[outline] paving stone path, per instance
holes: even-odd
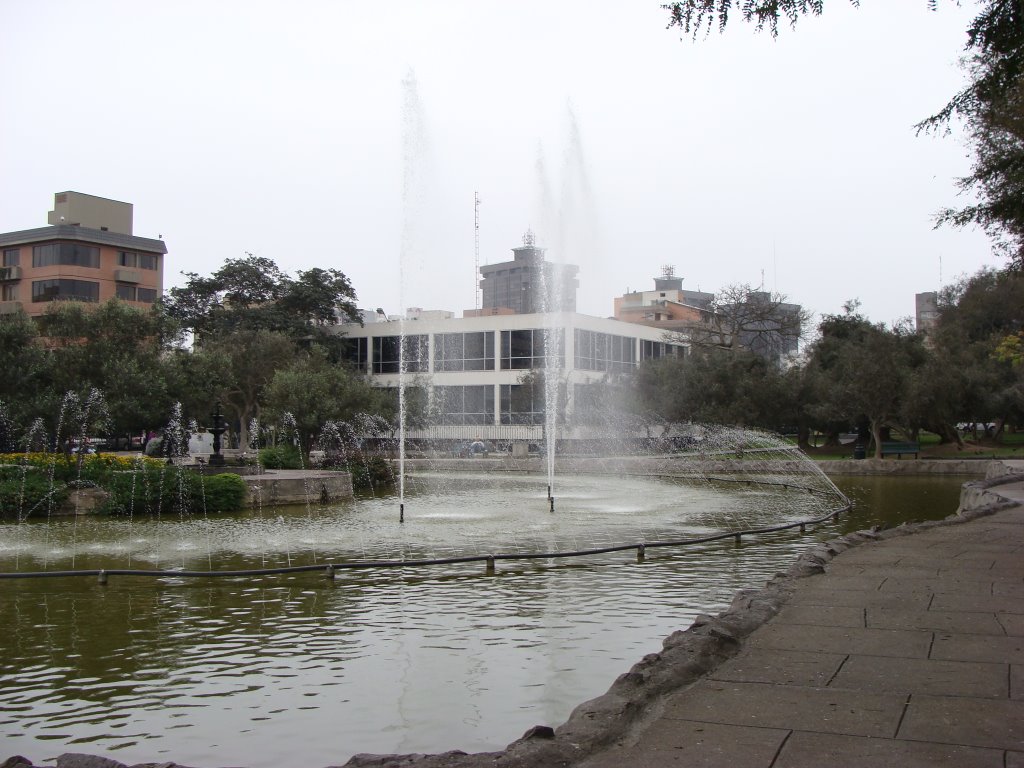
[[[628,735],[611,748],[578,763],[579,768],[644,768],[657,766],[782,768],[896,766],[902,767],[1024,768],[1024,508],[1019,506],[960,525],[939,527],[850,549],[834,559],[823,574],[806,579],[774,618],[748,637],[740,653],[691,686],[664,697]],[[1003,491],[1003,496],[1024,495],[1020,487]]]

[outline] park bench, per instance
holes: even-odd
[[[920,451],[920,444],[917,442],[883,442],[881,446],[881,453],[882,457],[889,455],[896,455],[899,459],[904,454],[913,454],[916,459]]]

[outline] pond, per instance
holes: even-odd
[[[333,584],[317,574],[211,579],[112,577],[105,587],[92,578],[17,579],[0,584],[0,755],[23,754],[38,762],[68,751],[105,754],[127,763],[168,760],[196,766],[243,765],[259,768],[294,763],[297,751],[307,766],[341,764],[354,753],[500,749],[535,724],[559,725],[576,705],[605,691],[614,678],[702,612],[722,610],[737,589],[760,585],[813,544],[868,525],[947,516],[955,510],[962,478],[842,478],[838,485],[857,502],[854,514],[810,530],[676,549],[649,550],[642,565],[631,551],[576,560],[500,561],[495,576],[486,576],[481,563],[415,569],[343,571]],[[67,520],[0,526],[0,571],[79,567],[240,567],[350,559],[440,557],[469,552],[531,552],[686,537],[807,518],[814,509],[804,495],[759,489],[718,489],[667,479],[608,477],[563,478],[554,515],[535,477],[450,476],[423,478],[409,492],[405,524],[397,525],[397,501],[378,497],[322,509],[298,507],[199,520]]]

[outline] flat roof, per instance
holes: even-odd
[[[0,234],[0,247],[36,243],[55,240],[69,240],[121,247],[166,254],[167,248],[163,240],[147,238],[137,236],[67,224],[63,224]]]

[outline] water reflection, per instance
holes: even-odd
[[[169,758],[187,764],[268,766],[292,763],[298,744],[309,765],[338,764],[355,752],[498,749],[536,723],[559,724],[576,704],[605,690],[617,674],[659,646],[662,636],[688,625],[696,613],[721,609],[738,588],[763,583],[813,541],[837,535],[836,526],[801,537],[794,532],[738,547],[729,541],[687,550],[648,552],[648,562],[636,564],[631,552],[579,561],[501,563],[495,577],[485,577],[479,564],[423,570],[341,572],[334,586],[315,575],[203,581],[114,579],[105,588],[88,579],[20,580],[0,583],[0,742],[3,752],[43,760],[69,750],[107,753],[127,763]],[[777,500],[755,490],[726,500],[710,492],[696,504],[681,505],[679,486],[665,482],[635,486],[618,478],[614,494],[590,477],[565,491],[557,515],[539,514],[519,497],[515,478],[493,495],[502,512],[487,514],[480,500],[482,483],[458,477],[459,505],[432,507],[425,488],[401,529],[393,521],[393,500],[370,500],[309,515],[306,510],[184,523],[153,529],[142,522],[79,521],[75,539],[77,563],[115,563],[129,556],[147,562],[190,562],[212,556],[224,567],[318,557],[434,557],[493,547],[525,551],[667,537],[778,518]],[[59,526],[4,528],[2,566],[61,562],[71,544]],[[842,527],[865,527],[864,517],[895,522],[896,513],[867,506],[895,497],[899,489],[856,480],[847,492],[864,497],[856,521],[842,521]],[[944,503],[922,486],[909,493],[927,496],[933,518],[954,510],[958,481],[949,481]]]

